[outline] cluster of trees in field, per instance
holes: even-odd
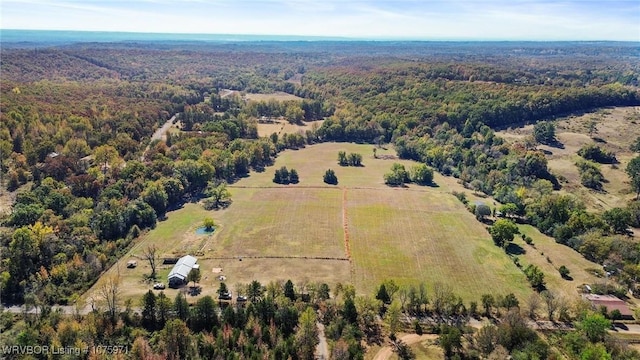
[[[603,164],[612,164],[617,163],[617,160],[615,154],[604,150],[598,146],[593,144],[589,144],[584,146],[578,151],[578,155],[579,155],[585,159],[588,160]]]
[[[555,134],[555,123],[548,121],[540,121],[534,125],[533,132],[533,136],[536,142],[543,144],[554,144],[557,140]]]
[[[296,169],[292,168],[293,169],[288,169],[284,166],[279,169],[275,170],[273,181],[274,183],[287,185],[288,184],[297,184],[299,181],[299,176]]]
[[[338,154],[338,164],[341,166],[354,166],[356,167],[363,166],[362,161],[363,158],[361,154],[357,153],[350,153],[348,154],[344,151],[340,151]]]
[[[605,179],[598,165],[592,161],[584,160],[580,160],[576,162],[576,165],[580,174],[580,180],[582,185],[588,188],[596,190],[601,190]]]
[[[394,163],[389,172],[384,174],[384,178],[385,184],[392,186],[403,186],[407,183],[412,182],[419,185],[433,185],[433,170],[423,163],[412,166],[408,172],[403,165],[398,163]]]
[[[338,179],[336,175],[334,170],[330,169],[329,169],[327,170],[326,170],[324,175],[323,176],[323,181],[328,184],[333,185],[337,185],[338,183]]]

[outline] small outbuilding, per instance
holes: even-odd
[[[618,310],[622,316],[622,319],[633,319],[633,313],[628,306],[624,301],[614,296],[610,295],[605,295],[589,294],[584,296],[586,300],[587,300],[591,303],[593,307],[597,309],[603,306],[606,308],[608,313],[610,313],[615,310]]]
[[[170,288],[176,288],[185,285],[187,281],[188,276],[192,269],[196,269],[199,268],[199,264],[197,264],[197,258],[190,255],[187,255],[180,258],[176,263],[170,272],[168,276],[168,283]]]

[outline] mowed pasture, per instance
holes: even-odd
[[[592,113],[564,118],[555,121],[556,127],[556,136],[563,148],[541,145],[537,147],[545,151],[548,161],[548,166],[553,173],[561,177],[563,187],[562,192],[571,193],[581,198],[590,210],[601,211],[624,204],[636,195],[630,190],[629,179],[625,171],[628,162],[635,156],[629,149],[630,145],[640,134],[640,107],[616,107],[618,108],[602,109]],[[615,153],[617,158],[620,163],[613,165],[604,164],[600,165],[601,172],[607,181],[603,183],[603,191],[595,191],[582,186],[580,182],[580,175],[575,164],[581,158],[577,153],[580,148],[588,144],[595,144],[607,151]],[[533,124],[517,128],[509,129],[496,133],[509,141],[523,141],[525,137],[533,134]],[[593,130],[590,134],[589,127],[593,125]]]
[[[158,223],[155,229],[147,232],[139,238],[134,240],[134,244],[126,255],[107,271],[83,296],[85,301],[89,301],[93,298],[100,298],[100,289],[105,282],[105,278],[112,277],[119,277],[121,294],[126,299],[138,299],[144,293],[152,288],[153,283],[144,280],[152,272],[148,262],[144,258],[144,252],[147,247],[153,246],[157,247],[157,254],[159,258],[174,257],[196,252],[202,246],[201,242],[207,237],[196,235],[196,229],[201,226],[203,218],[211,215],[198,204],[188,203],[178,210],[170,212],[167,219]],[[165,282],[172,265],[158,265],[158,281]],[[126,267],[129,260],[137,261],[137,267],[131,269]],[[166,290],[169,296],[175,296],[174,290]]]
[[[505,253],[494,245],[483,225],[478,222],[450,192],[464,190],[454,179],[435,174],[433,187],[410,185],[403,188],[390,188],[383,183],[383,176],[394,162],[402,163],[409,169],[415,162],[395,159],[393,149],[376,149],[378,158],[373,157],[373,146],[347,143],[324,143],[281,153],[273,166],[260,173],[254,173],[229,186],[233,202],[226,210],[205,211],[200,204],[188,203],[181,209],[168,213],[168,218],[137,240],[129,253],[107,272],[107,276],[120,275],[123,298],[137,299],[153,285],[143,279],[150,271],[149,265],[143,258],[143,250],[149,246],[156,245],[162,258],[194,253],[199,259],[202,275],[202,294],[214,295],[219,286],[218,276],[225,275],[228,286],[235,290],[237,284],[257,280],[263,283],[291,279],[295,283],[326,282],[333,288],[338,282],[353,283],[360,294],[371,294],[383,280],[392,279],[403,285],[425,283],[430,290],[436,282],[450,285],[453,290],[467,301],[478,301],[483,293],[506,294],[512,292],[523,299],[531,293],[524,276]],[[272,182],[274,170],[283,166],[297,169],[301,183],[294,185],[279,185]],[[355,152],[363,155],[363,167],[340,167],[337,163],[338,151]],[[209,235],[197,235],[196,231],[206,216],[216,220],[216,231]],[[324,184],[323,175],[328,168],[334,169],[340,183],[336,186]],[[162,265],[159,272],[159,280],[164,283],[172,265]],[[102,277],[84,298],[96,297],[103,281]],[[126,269],[126,262],[137,258],[138,268]],[[177,290],[166,289],[167,296],[175,296]]]
[[[538,266],[545,275],[546,287],[561,295],[566,299],[575,299],[581,291],[581,287],[586,284],[591,284],[603,281],[605,279],[600,279],[594,274],[594,270],[598,269],[602,270],[602,266],[586,259],[578,252],[564,245],[558,243],[552,238],[541,233],[534,227],[530,225],[519,225],[520,233],[530,236],[533,240],[533,245],[527,245],[519,236],[514,240],[514,244],[521,247],[526,253],[518,255],[521,264],[525,267],[530,264]],[[570,279],[565,279],[560,276],[558,269],[564,265],[570,270]]]
[[[260,136],[269,136],[274,133],[279,135],[286,134],[292,134],[301,133],[304,135],[306,131],[314,128],[318,128],[323,125],[324,120],[320,120],[308,122],[305,122],[301,125],[297,124],[293,124],[284,119],[282,120],[275,120],[269,123],[262,122],[258,122],[257,127],[259,137]]]
[[[328,189],[362,187],[371,187],[392,189],[384,185],[383,174],[389,171],[394,162],[403,164],[408,168],[416,163],[408,160],[402,160],[395,158],[395,151],[390,148],[380,148],[376,150],[378,158],[374,158],[373,152],[374,146],[370,145],[347,143],[321,143],[297,150],[288,150],[279,154],[274,165],[261,173],[252,173],[250,177],[241,180],[232,186],[232,188],[253,187],[297,188],[310,187],[319,187]],[[295,168],[299,174],[300,183],[296,185],[280,185],[273,183],[274,170],[286,165],[288,169]],[[348,154],[353,152],[361,154],[363,158],[361,167],[345,167],[339,166],[337,160],[339,151],[344,151]],[[333,169],[338,179],[338,186],[325,184],[322,179],[326,169]],[[428,188],[439,192],[441,188]],[[440,178],[436,173],[438,183]]]
[[[219,213],[216,219],[221,224],[219,232],[211,237],[212,241],[204,250],[207,256],[228,257],[265,257],[272,256],[281,257],[294,256],[303,257],[346,258],[342,237],[342,195],[339,189],[283,188],[258,189],[254,188],[233,188],[233,204],[228,211]]]
[[[221,97],[233,96],[238,93],[244,100],[249,101],[292,101],[290,100],[298,101],[302,101],[303,98],[284,92],[279,91],[277,92],[263,94],[257,93],[248,93],[242,92],[235,90],[225,89],[221,89],[219,93]]]
[[[494,246],[484,227],[451,195],[442,192],[424,191],[413,189],[383,189],[377,190],[355,189],[348,192],[348,213],[351,250],[355,269],[355,286],[367,292],[372,292],[384,279],[394,279],[400,284],[415,284],[422,281],[430,287],[437,282],[450,285],[455,292],[466,300],[479,300],[482,294],[488,293],[505,295],[512,292],[522,298],[529,294],[530,290],[522,274],[499,247]]]
[[[298,101],[302,101],[303,98],[287,93],[283,92],[275,92],[273,93],[264,94],[252,93],[247,93],[243,94],[245,98],[249,101],[273,101],[271,100],[280,101],[292,101],[290,100]]]

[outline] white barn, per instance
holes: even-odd
[[[199,264],[197,264],[197,258],[190,255],[187,255],[180,258],[176,263],[170,272],[168,276],[168,281],[169,287],[175,288],[183,285],[187,283],[187,278],[191,270],[199,268]]]

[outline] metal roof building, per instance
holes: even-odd
[[[618,310],[622,316],[623,319],[633,319],[633,313],[628,306],[624,301],[612,295],[604,295],[591,294],[584,296],[596,309],[602,306],[606,307],[608,313],[614,310]]]
[[[168,283],[170,287],[178,287],[187,283],[187,278],[191,270],[199,268],[199,266],[197,263],[197,258],[187,255],[178,260],[170,272],[168,276]]]

